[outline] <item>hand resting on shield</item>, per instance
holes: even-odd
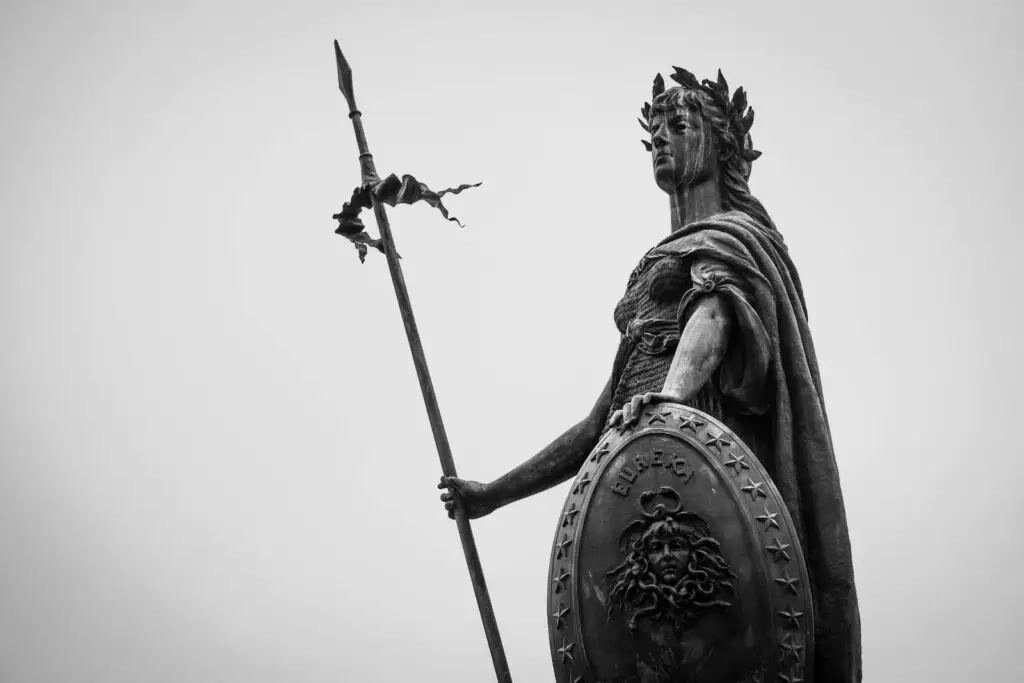
[[[665,392],[648,392],[641,395],[636,395],[620,409],[615,411],[608,420],[606,428],[617,428],[620,432],[637,424],[646,406],[658,403],[671,402],[679,403],[683,400],[674,394]]]

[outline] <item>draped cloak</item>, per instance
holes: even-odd
[[[748,443],[771,476],[790,511],[807,563],[814,603],[815,629],[814,672],[816,683],[859,683],[861,679],[860,623],[845,510],[801,284],[781,235],[743,213],[732,210],[680,228],[649,251],[630,278],[626,296],[616,309],[616,321],[624,336],[612,377],[613,411],[635,393],[661,390],[679,333],[700,296],[716,291],[730,302],[734,320],[726,357],[708,385],[688,403],[719,418]],[[675,311],[671,319],[641,319],[643,313],[660,312]],[[672,272],[689,272],[684,289]],[[660,268],[658,264],[675,263],[677,268]]]

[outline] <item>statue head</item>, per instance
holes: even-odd
[[[622,535],[623,563],[608,573],[611,609],[629,613],[629,628],[635,630],[639,619],[645,617],[657,620],[667,620],[680,632],[706,610],[732,605],[728,598],[734,591],[733,581],[735,577],[721,553],[719,542],[712,536],[707,522],[697,514],[683,510],[678,493],[669,486],[642,493],[639,500],[643,515],[628,526]]]
[[[688,71],[674,66],[675,73],[670,77],[680,85],[666,89],[664,80],[660,74],[654,80],[652,103],[646,103],[641,111],[640,124],[652,137],[643,144],[651,153],[655,180],[660,189],[671,194],[680,189],[710,180],[717,181],[725,209],[741,210],[768,227],[775,228],[762,205],[750,195],[748,183],[752,162],[762,154],[753,149],[750,133],[754,118],[754,110],[748,107],[746,94],[741,87],[730,97],[728,84],[719,70],[717,81],[704,80],[700,82]]]
[[[656,184],[665,192],[670,193],[678,188],[695,185],[704,181],[719,178],[721,164],[727,163],[725,156],[729,150],[716,136],[711,119],[708,115],[708,104],[700,91],[676,87],[664,92],[653,100],[648,119],[648,125],[651,136],[653,170]]]

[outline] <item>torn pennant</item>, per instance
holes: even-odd
[[[441,198],[447,194],[457,194],[467,189],[479,186],[483,183],[466,184],[436,192],[410,175],[397,176],[392,174],[384,179],[355,189],[349,202],[344,204],[340,213],[332,215],[340,223],[334,232],[349,239],[358,251],[360,262],[364,262],[368,249],[372,247],[384,254],[384,248],[380,239],[371,238],[365,230],[365,226],[359,216],[361,210],[372,207],[372,198],[391,206],[402,204],[412,204],[422,201],[439,210],[446,219],[457,223],[460,227],[464,227],[456,217],[450,215]]]

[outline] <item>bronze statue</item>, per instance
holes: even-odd
[[[652,101],[643,107],[641,125],[647,130],[655,181],[670,197],[671,233],[645,254],[630,275],[614,316],[622,340],[607,384],[588,415],[529,460],[489,484],[445,476],[439,485],[447,509],[473,518],[576,477],[555,531],[549,598],[552,657],[558,681],[809,681],[851,683],[861,681],[860,626],[845,511],[801,284],[780,232],[747,185],[752,162],[758,158],[749,133],[754,118],[742,87],[731,96],[725,78],[700,81],[678,66],[672,77],[679,85],[667,89],[660,74],[655,80]]]

